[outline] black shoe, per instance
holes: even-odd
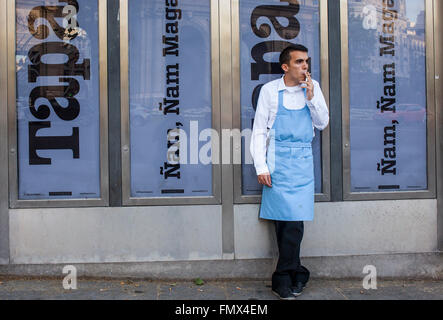
[[[290,288],[286,287],[282,288],[276,289],[272,289],[272,293],[282,300],[295,300],[295,297]]]
[[[296,285],[291,287],[292,294],[295,296],[298,296],[302,294],[302,292],[306,285],[301,282],[297,282]]]

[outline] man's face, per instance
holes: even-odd
[[[282,68],[285,72],[286,76],[297,83],[305,80],[309,65],[308,66],[309,57],[307,52],[297,51],[292,51],[290,54],[291,58],[289,64],[282,64]]]

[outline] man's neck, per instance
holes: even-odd
[[[301,83],[296,79],[292,79],[287,75],[285,75],[283,79],[286,86],[289,87],[294,87],[299,85]]]

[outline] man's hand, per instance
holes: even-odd
[[[272,188],[272,186],[271,175],[269,174],[258,175],[258,180],[259,184],[267,186],[271,188]]]
[[[303,88],[306,88],[306,97],[308,101],[311,101],[313,99],[314,95],[314,85],[311,76],[309,72],[306,72],[306,81],[302,81],[299,83],[301,83]]]

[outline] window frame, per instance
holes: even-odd
[[[218,164],[212,164],[212,196],[200,197],[191,197],[187,196],[181,197],[131,197],[131,183],[130,120],[129,113],[130,111],[129,102],[129,35],[128,13],[129,0],[120,0],[120,49],[121,113],[121,142],[122,182],[122,206],[163,206],[186,205],[202,205],[221,204],[221,166]],[[211,52],[212,102],[212,128],[218,132],[220,137],[220,58],[219,48],[220,44],[219,21],[219,0],[210,0],[211,38]],[[213,150],[220,141],[212,138]],[[221,151],[220,158],[218,163],[221,163]]]
[[[349,39],[348,22],[348,0],[341,0],[340,5],[341,41],[342,54],[341,58],[342,66],[342,133],[343,144],[342,146],[343,154],[343,195],[344,201],[369,200],[389,200],[412,199],[432,199],[436,197],[436,146],[435,87],[434,31],[433,0],[425,0],[426,56],[427,102],[427,169],[428,189],[421,191],[376,192],[351,192],[351,159],[350,136],[350,118],[349,59],[348,43]]]
[[[98,15],[99,59],[99,90],[100,126],[99,132],[100,146],[100,198],[92,199],[60,199],[24,200],[18,199],[18,179],[17,126],[16,97],[16,67],[15,63],[16,47],[16,0],[7,0],[7,23],[8,31],[7,46],[8,64],[7,68],[8,86],[8,134],[9,146],[8,150],[9,156],[9,196],[10,208],[14,209],[19,208],[89,207],[100,207],[107,206],[109,202],[108,143],[108,115],[107,60],[107,0],[98,0]]]
[[[240,85],[241,81],[240,66],[240,23],[239,10],[240,0],[231,0],[232,46],[232,53],[233,109],[233,127],[241,130],[241,92]],[[320,69],[321,73],[320,85],[328,107],[330,103],[329,96],[329,45],[328,41],[329,37],[328,28],[328,0],[319,1],[320,19],[320,57],[321,65]],[[321,132],[322,150],[322,155],[321,159],[322,165],[322,193],[315,194],[315,202],[327,202],[331,200],[331,183],[330,160],[331,149],[330,142],[330,126]],[[242,166],[239,164],[234,164],[234,184],[233,188],[235,204],[261,204],[261,195],[243,195],[242,190]],[[243,146],[242,142],[242,147],[248,152],[250,146]]]

